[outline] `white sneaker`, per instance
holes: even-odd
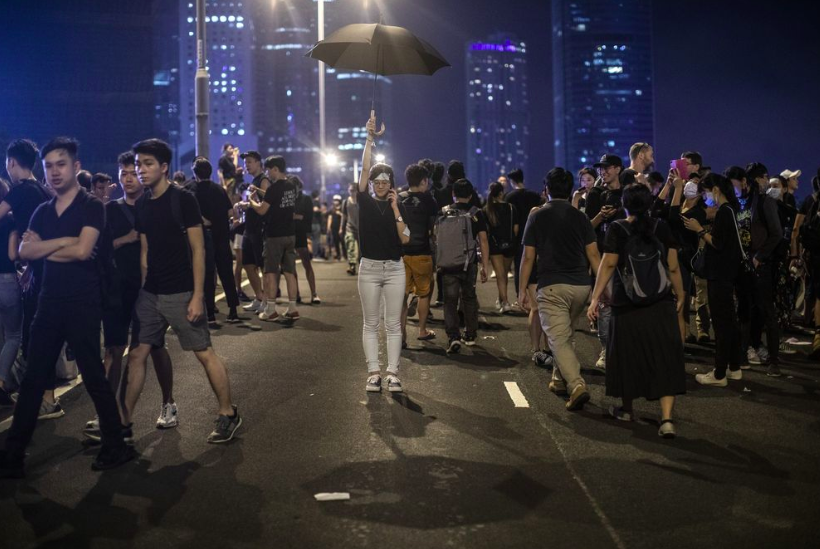
[[[747,350],[747,359],[750,364],[760,365],[762,362],[761,358],[758,353],[754,348],[750,346]]]
[[[264,307],[259,310],[258,317],[260,320],[267,321],[275,321],[279,318],[279,314],[276,312],[275,303],[273,302],[268,302]]]
[[[511,311],[513,307],[508,303],[510,302],[506,302],[500,305],[502,306],[498,309],[501,314],[504,314]]]
[[[497,310],[501,308],[501,303],[499,299],[496,299],[495,303],[495,307]]]
[[[766,347],[762,346],[761,347],[757,349],[757,354],[761,361],[761,363],[768,363],[770,356],[769,358],[769,353]]]
[[[157,429],[168,429],[178,427],[178,411],[176,403],[167,403],[162,405],[161,412],[157,420],[156,425]]]
[[[713,370],[705,374],[696,374],[695,378],[698,383],[702,385],[722,387],[726,387],[728,385],[728,381],[726,377],[722,379],[718,380],[715,376],[715,371]]]
[[[595,368],[605,370],[606,368],[606,349],[602,349],[598,359],[595,365]]]
[[[742,379],[743,375],[741,370],[734,371],[727,369],[726,373],[726,377],[727,379],[736,381]]]
[[[255,298],[251,303],[243,306],[243,310],[258,313],[265,303]]]
[[[782,354],[786,354],[790,355],[792,354],[796,354],[797,351],[793,348],[789,342],[785,341],[779,345],[779,353]]]

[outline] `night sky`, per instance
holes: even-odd
[[[727,165],[763,161],[773,175],[786,168],[803,171],[799,196],[810,193],[811,178],[820,166],[820,7],[817,2],[718,2],[701,0],[654,1],[655,155],[659,169],[688,149],[700,150],[707,164],[722,171]],[[398,77],[394,87],[395,121],[387,121],[394,145],[395,164],[399,168],[426,155],[443,161],[464,157],[466,146],[464,42],[482,38],[495,31],[513,31],[528,44],[528,63],[531,110],[531,139],[527,183],[536,188],[553,164],[553,132],[550,7],[548,0],[412,0],[387,0],[386,23],[406,26],[435,45],[454,67],[440,71],[433,77]]]

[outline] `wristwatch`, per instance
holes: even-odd
[[[402,216],[398,216],[396,219],[397,224],[399,222],[404,223],[403,217]]]

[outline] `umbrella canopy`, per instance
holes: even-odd
[[[339,29],[317,44],[305,56],[321,61],[334,68],[364,71],[382,76],[406,74],[431,75],[442,68],[451,66],[436,49],[427,42],[417,37],[405,28],[380,24],[352,24]]]

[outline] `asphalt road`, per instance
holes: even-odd
[[[657,404],[637,401],[638,422],[628,424],[607,419],[602,373],[584,371],[593,398],[581,413],[565,412],[562,399],[546,391],[549,373],[530,363],[524,317],[493,314],[494,284],[488,283],[479,292],[486,322],[475,347],[447,357],[441,309],[434,309],[436,341],[412,342],[402,361],[403,396],[364,393],[366,371],[361,343],[361,313],[355,281],[341,264],[316,264],[323,305],[301,308],[302,319],[292,327],[264,323],[258,331],[227,325],[214,332],[215,348],[228,364],[234,396],[245,421],[234,443],[220,447],[206,444],[217,406],[200,365],[169,336],[181,422],[178,430],[158,431],[154,427],[161,401],[156,380],[150,376],[134,421],[139,460],[100,475],[89,468],[95,449],[84,446],[80,429],[95,413],[82,385],[62,396],[66,417],[40,423],[31,446],[26,481],[0,481],[0,547],[119,548],[295,547],[306,548],[397,547],[429,548],[564,547],[668,548],[715,547],[819,547],[817,491],[820,484],[820,366],[791,356],[780,379],[767,378],[759,366],[726,389],[701,388],[690,377],[688,394],[679,399],[676,412],[679,437],[671,442],[657,437]],[[579,324],[577,347],[583,363],[591,366],[597,357],[598,341]],[[689,373],[709,369],[709,350],[693,347]],[[349,492],[350,501],[316,502],[314,493]]]

